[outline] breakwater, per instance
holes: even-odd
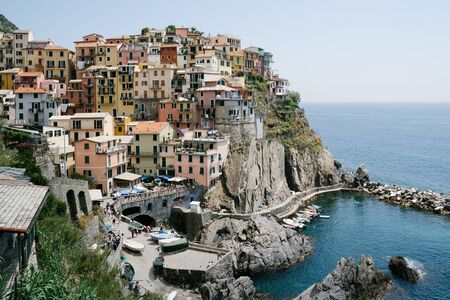
[[[358,189],[363,193],[383,201],[387,203],[429,211],[443,215],[450,215],[450,196],[444,194],[431,191],[432,190],[424,191],[418,190],[414,188],[407,189],[394,185],[390,185],[379,183],[370,183],[365,183]]]

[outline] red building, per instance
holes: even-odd
[[[63,103],[68,105],[66,110],[62,109],[62,114],[68,115],[72,115],[76,113],[96,112],[96,81],[94,76],[84,74],[82,79],[70,80],[65,97],[63,97]]]
[[[160,48],[160,60],[161,64],[177,64],[178,49],[179,45],[177,44],[165,44],[167,45],[162,45]]]
[[[197,101],[185,99],[186,98],[181,98],[160,101],[158,108],[158,122],[170,122],[174,127],[179,128],[185,128],[194,129],[198,127],[199,122],[197,110]]]

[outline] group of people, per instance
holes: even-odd
[[[108,231],[108,236],[106,239],[106,244],[108,248],[114,250],[112,251],[116,251],[120,243],[123,238],[123,234],[120,234],[120,230],[118,234],[113,233],[115,232],[110,231],[109,233]]]

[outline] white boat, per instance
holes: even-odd
[[[298,223],[293,220],[289,219],[284,219],[283,221],[285,224],[293,226],[299,228],[304,228],[305,226],[304,224]]]
[[[170,243],[181,239],[178,237],[171,237],[173,238],[162,239],[158,240],[158,244],[161,245]]]
[[[319,218],[328,219],[331,217],[328,215],[319,215]]]
[[[318,210],[320,210],[322,207],[321,206],[312,204],[312,208],[313,207]]]
[[[138,252],[142,252],[145,248],[145,245],[142,244],[136,241],[129,239],[128,239],[123,242],[123,247],[124,247],[130,250]]]
[[[167,300],[174,300],[177,294],[177,291],[172,291],[167,298]]]

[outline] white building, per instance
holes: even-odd
[[[8,125],[14,124],[15,120],[15,96],[12,90],[0,90],[0,112],[1,116],[5,118]]]
[[[61,127],[43,126],[43,133],[46,137],[47,144],[52,155],[53,160],[54,164],[59,166],[60,174],[64,176],[68,176],[73,173],[74,167],[75,167],[74,154],[75,149],[69,142],[69,134],[67,130]]]
[[[278,77],[273,77],[272,79],[271,86],[271,90],[273,97],[274,95],[274,100],[283,100],[286,95],[288,94],[289,90],[289,82],[287,79],[283,79]]]
[[[29,30],[17,30],[13,32],[13,46],[14,62],[14,66],[17,67],[23,67],[26,65],[25,62],[25,53],[26,55],[24,48],[26,48],[28,44],[28,42],[34,40],[33,35],[31,31]]]
[[[228,56],[223,53],[219,53],[216,51],[210,50],[205,53],[197,54],[196,57],[196,65],[205,67],[207,70],[211,71],[216,72],[223,76],[227,76],[232,74],[231,62]]]
[[[41,88],[33,87],[34,88],[26,87],[20,87],[15,91],[16,119],[16,124],[20,125],[41,126],[48,125],[49,118],[55,115],[60,115],[60,103],[55,99],[51,93]]]

